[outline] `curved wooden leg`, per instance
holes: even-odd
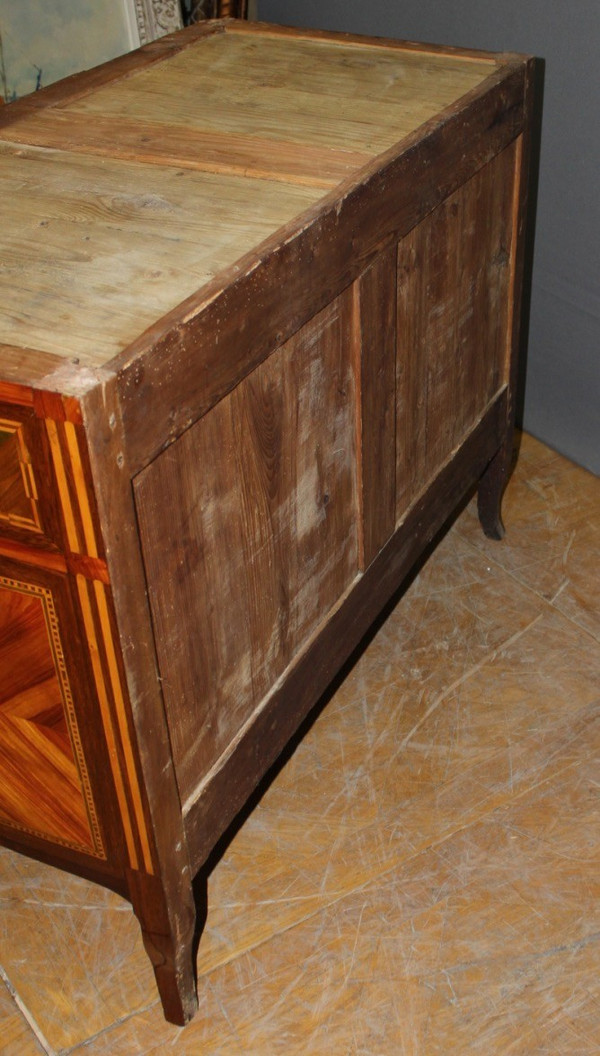
[[[510,453],[503,447],[497,453],[491,461],[480,479],[478,486],[478,511],[479,519],[485,535],[493,540],[501,540],[505,534],[505,530],[501,516],[501,506],[502,496],[508,479],[510,463]]]
[[[159,879],[147,874],[129,872],[130,899],[141,926],[145,949],[152,963],[165,1018],[176,1025],[185,1025],[194,1015],[198,1007],[195,964],[198,943],[206,918],[206,881],[200,880],[194,892],[191,885],[184,906],[180,896],[175,906],[168,904],[164,889]]]

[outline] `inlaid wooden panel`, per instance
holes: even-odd
[[[0,667],[2,674],[0,689],[0,823],[91,854],[103,854],[79,736],[53,592],[45,586],[0,576]]]
[[[398,520],[482,415],[492,398],[507,381],[507,336],[509,331],[512,223],[516,146],[512,144],[420,223],[398,246],[397,473],[396,516]]]
[[[181,793],[185,799],[240,730],[284,670],[352,582],[358,569],[355,382],[351,333],[352,295],[341,296],[278,350],[136,479],[135,490],[166,706]]]
[[[35,531],[40,531],[37,489],[30,457],[23,433],[23,426],[21,422],[0,417],[0,526],[7,523],[22,528]]]
[[[44,429],[34,407],[34,397],[31,389],[0,382],[0,554],[54,567],[64,564],[59,559],[58,549],[61,545],[62,534],[53,493],[53,475],[49,465],[49,452]]]

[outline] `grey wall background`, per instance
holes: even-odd
[[[544,107],[523,425],[530,433],[600,475],[600,0],[259,0],[258,15],[262,20],[285,24],[535,54],[545,60]]]

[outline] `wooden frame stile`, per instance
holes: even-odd
[[[116,544],[107,553],[126,669],[131,713],[139,750],[139,762],[143,776],[153,861],[150,869],[127,869],[128,894],[141,927],[144,943],[154,969],[167,1018],[180,1023],[189,1021],[197,1007],[193,954],[195,936],[203,924],[199,907],[203,901],[195,896],[180,803],[174,777],[151,620],[147,604],[145,576],[137,536],[136,516],[131,483],[135,471],[129,462],[116,393],[116,378],[111,374],[81,399],[88,434],[100,520]]]

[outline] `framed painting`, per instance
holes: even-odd
[[[0,96],[7,102],[34,91],[63,77],[106,61],[183,26],[183,15],[180,0],[55,0],[49,5],[36,0],[0,0]]]

